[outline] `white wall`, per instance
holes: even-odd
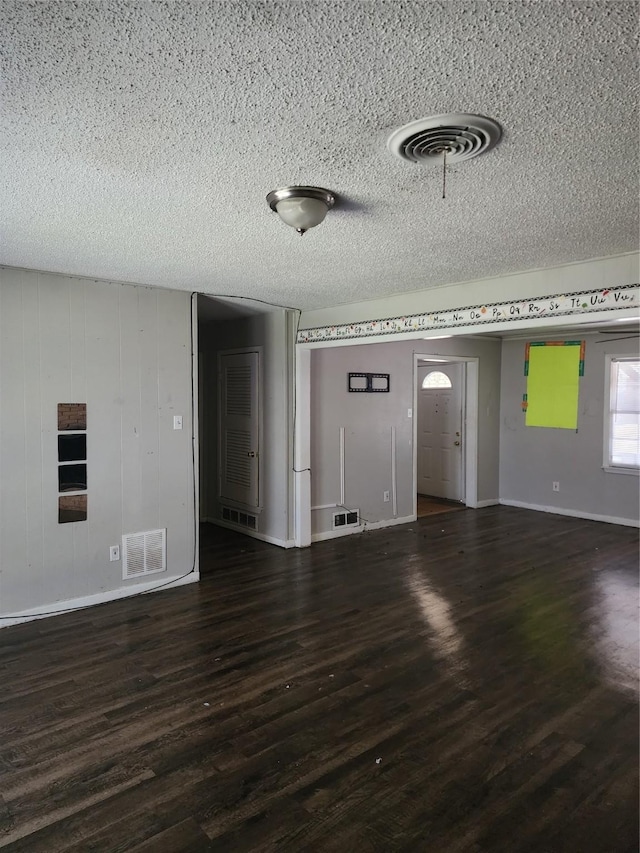
[[[194,559],[194,483],[192,453],[190,294],[186,293],[2,268],[0,284],[0,615],[96,596],[119,597],[134,585],[122,579],[122,563],[109,561],[109,545],[119,544],[123,534],[167,527],[167,572],[148,579],[158,585],[192,570]],[[57,403],[87,402],[87,433],[88,519],[83,522],[58,524],[57,443]],[[173,415],[183,416],[183,430],[173,431]]]
[[[580,377],[578,431],[525,426],[521,405],[527,387],[523,369],[526,340],[508,340],[503,343],[501,399],[500,459],[500,500],[536,507],[546,507],[573,514],[627,520],[637,523],[640,514],[638,476],[608,473],[603,470],[603,433],[605,398],[605,354],[638,354],[638,339],[616,340],[601,334],[580,335],[576,332],[565,339],[584,339],[586,343],[584,376]],[[560,482],[560,492],[554,493],[551,486],[554,481]]]
[[[256,347],[262,347],[262,383],[259,391],[263,409],[260,465],[259,508],[245,507],[249,511],[258,515],[258,534],[281,545],[289,544],[292,538],[290,501],[292,469],[290,391],[292,380],[292,360],[293,338],[288,311],[277,310],[245,318],[228,321],[209,321],[201,319],[199,336],[201,375],[200,383],[202,422],[200,433],[201,467],[201,519],[219,521],[221,517],[221,504],[219,498],[218,454],[218,399],[217,356],[220,351]],[[240,506],[225,500],[224,505]]]
[[[407,416],[407,410],[413,407],[413,373],[414,353],[449,356],[479,357],[478,501],[498,501],[500,341],[480,338],[470,339],[460,337],[435,341],[406,341],[315,349],[311,353],[311,499],[313,508],[340,501],[339,429],[345,426],[345,505],[359,510],[363,518],[375,523],[392,520],[392,503],[383,501],[383,492],[391,489],[391,426],[395,427],[398,498],[397,517],[405,518],[413,513],[413,420]],[[361,394],[347,392],[347,376],[348,372],[378,372],[391,374],[389,393]],[[312,534],[316,536],[331,530],[333,509],[312,510]]]
[[[301,330],[328,325],[335,325],[406,316],[426,311],[433,312],[514,300],[564,294],[593,289],[602,289],[637,283],[639,279],[640,254],[636,252],[617,256],[491,278],[442,286],[383,298],[303,312],[300,324]]]

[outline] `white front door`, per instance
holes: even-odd
[[[465,365],[461,363],[434,364],[418,365],[417,477],[417,493],[453,500],[463,500],[463,463],[462,406],[464,395],[464,385]]]
[[[259,384],[259,352],[219,354],[219,384],[220,390],[219,407],[219,496],[236,501],[251,508],[259,505]]]

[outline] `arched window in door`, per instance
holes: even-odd
[[[426,375],[422,383],[422,389],[430,389],[451,388],[452,384],[450,379],[447,375],[440,371],[432,371]]]

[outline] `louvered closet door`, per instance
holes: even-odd
[[[258,386],[259,352],[247,352],[220,356],[220,460],[220,496],[253,507],[258,506],[259,438],[259,391]]]

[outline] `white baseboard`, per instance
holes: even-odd
[[[487,507],[492,506],[500,505],[500,501],[497,497],[493,499],[488,499],[476,502],[472,504],[468,504],[467,506],[474,509]]]
[[[394,519],[385,519],[356,526],[321,532],[313,534],[311,538],[312,542],[324,541],[364,532],[417,521],[415,515],[408,516]]]
[[[295,547],[295,540],[285,540],[248,529],[243,526],[227,522],[223,520],[209,517],[201,518],[202,522],[211,524],[238,532],[248,536],[286,549]]]
[[[199,572],[195,571],[183,576],[176,576],[162,579],[156,576],[154,580],[77,598],[60,601],[47,605],[43,605],[16,613],[6,617],[0,615],[0,628],[6,627],[30,621],[77,610],[141,594],[149,594],[155,591],[167,590],[199,581]]]
[[[515,507],[554,514],[602,522],[634,527],[640,527],[640,520],[630,519],[603,515],[562,508],[539,505],[518,501],[501,499],[500,504],[502,505]]]

